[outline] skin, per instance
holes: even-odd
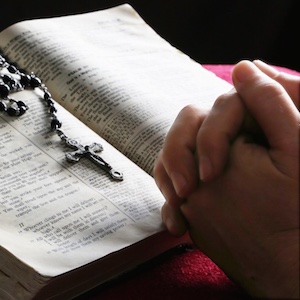
[[[266,298],[299,298],[299,126],[300,122],[299,109],[300,78],[279,72],[261,61],[243,61],[234,66],[233,75],[234,89],[218,98],[210,112],[203,111],[196,106],[188,106],[181,111],[170,130],[163,148],[154,167],[154,176],[158,186],[167,199],[162,209],[162,218],[171,233],[178,236],[187,230],[196,245],[252,296]]]

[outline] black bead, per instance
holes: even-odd
[[[31,77],[30,81],[30,85],[32,88],[36,88],[40,86],[41,85],[41,81],[38,77],[32,76]]]
[[[56,113],[57,111],[57,110],[54,106],[50,106],[49,112],[52,113]]]
[[[3,82],[7,84],[10,88],[11,89],[15,89],[18,85],[18,81],[16,81],[13,77],[8,75],[4,75],[2,79],[3,79]]]
[[[2,74],[2,79],[5,84],[10,84],[11,83],[13,79],[11,75],[5,74],[3,76]]]
[[[10,91],[10,87],[6,84],[0,84],[0,97],[4,99],[8,97]]]
[[[54,106],[54,100],[53,102],[52,98],[51,98],[47,100],[47,103],[48,107],[53,106]]]
[[[51,97],[51,93],[49,91],[45,91],[44,94],[44,100],[46,100],[46,101],[50,99]]]
[[[26,112],[27,108],[26,106],[19,106],[18,116],[19,115],[20,116],[24,114]]]
[[[15,116],[19,115],[19,110],[18,108],[10,107],[6,109],[6,111],[9,116]]]
[[[30,76],[23,73],[22,74],[21,72],[20,77],[21,75],[20,82],[23,87],[28,87],[30,84],[31,78]]]
[[[0,56],[0,66],[2,66],[6,63],[6,59],[1,55]]]
[[[14,73],[14,74],[18,72],[18,69],[13,65],[9,65],[8,68],[7,68],[10,73]]]
[[[7,106],[4,102],[0,102],[0,112],[5,112],[7,110]]]
[[[51,129],[54,130],[58,128],[61,128],[62,124],[58,119],[53,119],[51,122]]]
[[[19,108],[24,107],[27,109],[27,105],[22,101],[17,101],[17,103],[16,101],[17,105]]]

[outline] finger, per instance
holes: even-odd
[[[181,205],[183,200],[179,197],[178,197],[173,185],[173,184],[165,169],[161,159],[162,153],[160,152],[154,166],[153,173],[154,178],[157,185],[166,200],[169,204],[170,205],[175,208],[180,206]]]
[[[221,173],[227,161],[230,144],[242,126],[243,120],[245,117],[245,108],[239,96],[234,89],[229,92],[218,97],[213,106],[209,114],[203,123],[198,133],[197,140],[197,151],[199,159],[199,167],[200,179],[203,181],[210,181]]]
[[[272,153],[283,153],[288,156],[290,155],[294,157],[298,155],[299,131],[299,113],[293,102],[283,86],[265,74],[252,63],[248,61],[242,61],[236,65],[233,71],[233,79],[234,85],[242,100],[246,108],[259,125],[268,141]]]
[[[182,235],[186,232],[187,228],[186,222],[179,208],[175,209],[172,207],[166,202],[163,206],[161,211],[162,219],[168,230],[172,235],[176,236],[180,236]]]
[[[198,182],[198,170],[197,163],[195,158],[196,140],[197,133],[207,113],[194,106],[190,105],[181,110],[167,135],[162,153],[162,162],[166,171],[174,186],[176,192],[179,197],[184,198],[192,191]]]
[[[298,76],[279,71],[274,68],[271,66],[265,63],[260,60],[256,60],[252,62],[263,72],[270,77],[275,80],[282,85],[290,96],[293,101],[298,109],[299,111],[300,91],[300,76]]]

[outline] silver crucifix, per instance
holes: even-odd
[[[66,144],[67,145],[72,148],[76,150],[75,151],[69,152],[66,153],[66,157],[68,161],[73,162],[77,162],[84,156],[86,157],[99,166],[115,180],[123,181],[123,174],[120,172],[115,170],[103,159],[97,153],[102,151],[103,149],[102,145],[98,143],[93,143],[90,145],[82,146],[79,142],[74,139],[66,137],[62,132],[58,132],[58,133],[61,138]]]

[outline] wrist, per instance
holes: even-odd
[[[299,230],[296,230],[297,234],[292,234],[293,236],[278,244],[272,245],[272,249],[276,250],[268,258],[272,257],[264,266],[266,271],[260,276],[249,277],[253,289],[249,289],[251,296],[266,299],[300,299],[299,280]],[[255,281],[258,277],[260,280]]]

